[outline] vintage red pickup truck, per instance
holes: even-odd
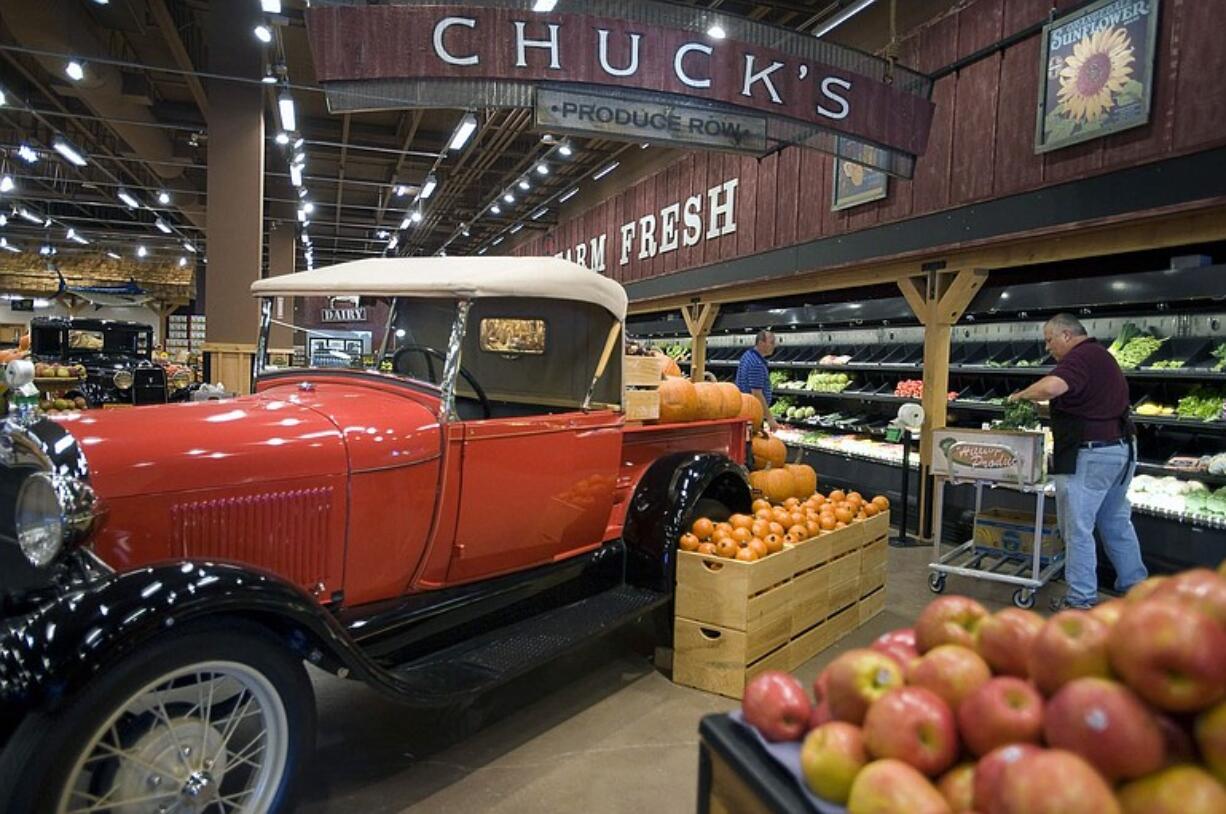
[[[252,289],[263,305],[258,360],[263,359],[274,310],[322,296],[358,297],[387,319],[370,368],[341,341],[300,368],[274,370],[258,363],[253,395],[230,400],[92,412],[48,418],[26,405],[8,415],[0,440],[0,807],[4,812],[261,812],[286,810],[314,741],[314,705],[304,661],[416,705],[448,704],[478,694],[626,621],[671,610],[676,539],[697,512],[747,511],[746,424],[738,420],[652,425],[628,425],[619,409],[626,294],[616,283],[571,263],[551,258],[369,259],[260,281]]]

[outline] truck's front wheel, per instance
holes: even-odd
[[[310,683],[301,662],[278,639],[256,626],[233,621],[165,636],[115,664],[90,682],[78,696],[54,713],[30,715],[13,734],[0,765],[0,794],[7,794],[4,810],[69,814],[106,811],[115,814],[156,814],[173,811],[260,814],[288,810],[301,765],[314,745],[314,703]]]

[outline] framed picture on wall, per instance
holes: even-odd
[[[834,179],[832,185],[832,212],[853,207],[869,202],[886,198],[888,191],[888,174],[872,167],[872,156],[866,156],[864,164],[838,157],[834,159]],[[850,145],[840,138],[838,145],[838,154],[845,156],[858,150],[862,153],[876,149],[865,145]]]
[[[1041,69],[1037,114],[1035,152],[1040,154],[1144,124],[1149,121],[1160,0],[1102,0],[1044,26],[1041,42]]]

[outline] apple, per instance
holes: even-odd
[[[1080,677],[1110,677],[1110,668],[1107,641],[1112,628],[1086,611],[1066,610],[1055,615],[1048,620],[1033,641],[1029,661],[1030,677],[1046,695],[1051,695],[1067,682]]]
[[[1165,764],[1165,742],[1162,729],[1154,716],[1139,698],[1128,688],[1114,681],[1098,678],[1081,678],[1065,684],[1047,704],[1044,721],[1044,735],[1049,746],[1074,752],[1089,761],[1104,777],[1113,782],[1137,778],[1156,771]]]
[[[1167,713],[1155,709],[1147,705],[1146,707],[1154,717],[1163,735],[1165,759],[1165,766],[1200,762],[1196,743],[1193,736],[1191,722],[1184,723]]]
[[[978,602],[965,596],[953,595],[938,598],[930,602],[921,613],[915,624],[917,650],[922,654],[941,644],[957,644],[974,649],[974,632],[981,621],[988,616],[986,609]]]
[[[1009,765],[1018,761],[1024,756],[1042,751],[1040,747],[1029,743],[1007,745],[997,748],[981,758],[975,766],[973,782],[973,808],[981,812],[990,812],[992,802],[995,797],[1005,770]]]
[[[1029,754],[1008,766],[1003,773],[997,793],[988,810],[991,814],[1121,814],[1121,810],[1107,782],[1082,758],[1070,752],[1052,749]]]
[[[1150,598],[1175,601],[1196,609],[1205,614],[1222,626],[1226,626],[1226,578],[1207,568],[1200,568],[1183,572],[1162,583],[1150,593]]]
[[[1152,592],[1154,591],[1171,577],[1161,575],[1159,576],[1152,576],[1140,582],[1133,585],[1127,592],[1124,597],[1125,602],[1130,604],[1139,602],[1149,597]]]
[[[1188,765],[1171,767],[1129,783],[1119,790],[1118,795],[1124,814],[1219,814],[1226,811],[1226,789],[1211,775],[1199,767]]]
[[[885,633],[878,637],[869,648],[893,657],[905,671],[911,661],[919,656],[916,646],[915,632],[913,628],[902,628]]]
[[[907,685],[927,688],[942,698],[954,710],[965,697],[992,678],[992,673],[987,663],[974,651],[959,645],[941,645],[932,649],[911,663],[906,672]]]
[[[745,722],[753,726],[767,741],[798,741],[807,731],[810,718],[811,706],[804,688],[796,678],[782,671],[768,670],[754,677],[746,687],[742,700],[742,710]]]
[[[1128,604],[1124,599],[1116,598],[1099,604],[1093,607],[1089,612],[1092,616],[1112,627],[1118,620],[1120,616]]]
[[[973,802],[975,767],[973,763],[963,763],[946,772],[937,783],[937,789],[947,801],[952,811],[956,814],[973,810],[974,806]]]
[[[871,705],[864,719],[864,742],[870,754],[877,758],[892,758],[902,760],[931,778],[950,768],[957,759],[959,747],[954,715],[947,703],[935,693],[922,687],[909,686],[893,689]]]
[[[828,691],[826,696],[832,718],[860,725],[870,705],[889,691],[904,684],[902,670],[894,659],[881,653],[867,649],[853,649],[839,656],[828,667]]]
[[[804,740],[800,756],[802,772],[809,789],[822,799],[841,804],[847,801],[853,781],[858,773],[869,761],[860,728],[846,722],[834,721],[822,725],[810,732]]]
[[[814,681],[814,694],[816,702],[812,709],[809,722],[809,730],[811,731],[821,725],[833,720],[830,712],[828,696],[828,670],[823,670]]]
[[[957,718],[963,741],[974,754],[982,756],[1001,746],[1014,743],[1038,743],[1042,732],[1044,708],[1043,699],[1031,684],[1017,677],[1002,676],[991,679],[966,698],[958,707]]]
[[[1111,665],[1134,691],[1151,704],[1172,712],[1195,712],[1213,705],[1226,697],[1226,630],[1200,611],[1182,604],[1164,600],[1147,600],[1129,607],[1111,630],[1109,649]]]
[[[1044,619],[1035,612],[1013,608],[1006,608],[984,619],[976,630],[976,649],[995,673],[1026,678],[1029,674],[1028,661],[1029,652],[1034,639],[1044,624]]]
[[[906,812],[910,814],[952,814],[949,805],[933,785],[914,768],[899,760],[886,759],[873,762],[860,771],[853,782],[847,806],[847,814],[889,814],[893,812]]]
[[[1226,784],[1226,701],[1199,714],[1194,727],[1195,739],[1205,763],[1223,784]]]

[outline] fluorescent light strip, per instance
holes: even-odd
[[[271,42],[272,38],[271,30],[265,25],[261,24],[256,26],[253,30],[254,35],[263,43],[267,44]]]
[[[301,187],[303,182],[302,173],[302,169],[300,165],[294,164],[290,166],[290,173],[292,185],[296,187]]]
[[[422,200],[429,199],[436,189],[438,185],[437,177],[432,173],[426,177],[421,188],[419,195]]]
[[[500,244],[504,241],[505,237],[500,235],[492,241],[491,245],[496,246]]]
[[[43,223],[43,218],[25,207],[20,207],[17,214],[22,218],[27,221],[41,226]]]
[[[15,184],[11,176],[7,175],[7,174],[0,178],[0,193],[6,193],[11,191],[15,188]]]
[[[155,225],[158,229],[164,233],[169,234],[172,232],[172,229],[168,226],[166,222],[160,218],[156,218],[155,221]]]
[[[534,220],[537,220],[544,216],[549,211],[547,207],[542,207],[542,208],[533,213],[530,217]]]
[[[77,166],[86,166],[88,162],[81,152],[64,139],[57,137],[53,142],[53,148],[71,163]]]
[[[579,188],[575,187],[563,194],[559,199],[559,203],[563,203],[569,200],[579,193]]]
[[[18,156],[28,163],[33,164],[38,162],[39,158],[38,154],[26,144],[24,143],[20,145],[18,152]]]
[[[846,8],[829,21],[813,33],[815,37],[820,38],[873,4],[876,0],[859,0],[856,3]]]
[[[135,197],[125,190],[121,188],[117,193],[117,197],[130,208],[136,209],[140,207],[140,203]]]
[[[509,229],[510,233],[513,234],[517,233],[523,229],[524,225],[521,223],[517,223]]]
[[[592,176],[593,180],[598,180],[606,176],[620,166],[620,162],[614,161],[607,165]]]
[[[288,90],[283,90],[278,99],[278,106],[280,114],[282,128],[287,131],[296,131],[296,117],[294,101]]]
[[[553,11],[557,4],[557,0],[536,0],[532,10],[535,12],[539,12],[543,13]]]
[[[261,0],[261,8],[263,12],[271,14],[281,14],[282,9],[280,0]]]
[[[458,150],[462,148],[472,136],[477,127],[477,119],[473,113],[467,112],[461,119],[454,131],[448,146],[449,150]]]

